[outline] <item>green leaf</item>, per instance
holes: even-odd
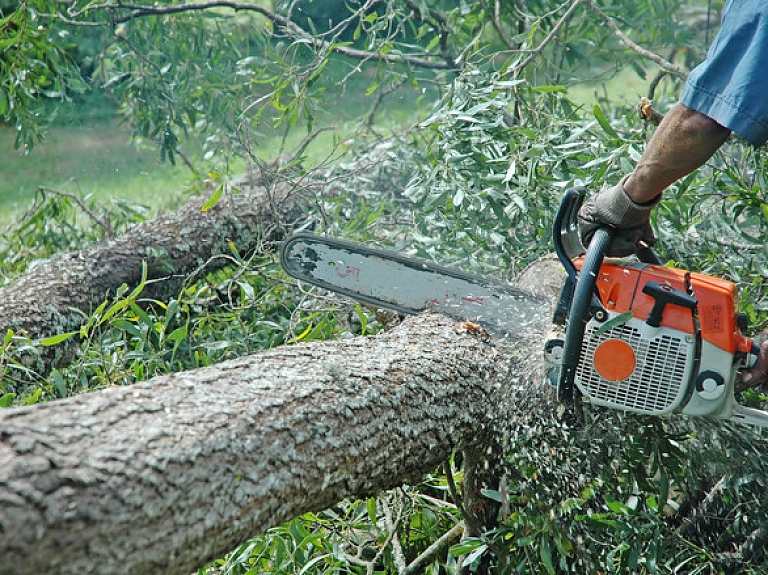
[[[539,551],[539,555],[546,569],[549,574],[555,574],[555,569],[552,556],[551,546],[551,542],[549,536],[544,536],[541,540]]]
[[[12,393],[8,392],[10,393],[5,393],[4,395],[0,396],[0,408],[7,407],[11,404],[13,399],[16,397],[16,393]]]
[[[115,318],[109,323],[117,329],[122,330],[130,334],[135,337],[141,337],[142,335],[141,331],[134,325],[129,321],[123,318]]]
[[[543,86],[536,86],[532,88],[532,91],[536,93],[566,93],[567,91],[566,87],[562,85],[545,85]]]
[[[603,113],[599,105],[595,104],[593,108],[594,113],[595,117],[600,125],[607,134],[611,137],[615,139],[619,139],[619,135],[612,127]]]
[[[367,335],[367,329],[368,319],[362,308],[360,304],[356,304],[355,307],[361,326],[361,331],[363,335]]]
[[[176,329],[172,333],[168,335],[166,339],[171,342],[180,341],[187,337],[187,327],[181,327]]]
[[[224,186],[222,185],[217,188],[217,189],[211,196],[204,204],[201,209],[202,212],[206,212],[215,206],[219,201],[223,194]]]
[[[610,510],[616,513],[624,515],[628,514],[631,510],[631,508],[624,504],[618,501],[611,499],[607,499],[606,503]]]
[[[486,489],[481,489],[481,494],[485,497],[494,501],[498,502],[502,502],[502,497],[500,492],[496,490]]]
[[[450,554],[455,557],[466,555],[485,545],[481,538],[468,538],[450,547]]]
[[[40,341],[40,344],[45,347],[53,346],[63,342],[75,335],[79,333],[79,330],[55,335],[44,339]]]
[[[329,554],[323,554],[315,557],[306,563],[299,573],[299,575],[302,575],[306,573],[316,565],[316,564],[326,560],[333,555]]]
[[[466,564],[470,565],[470,570],[474,570],[471,566],[487,551],[487,544],[483,544],[477,548],[467,555],[465,562]]]
[[[50,375],[49,380],[58,393],[58,396],[62,398],[67,397],[68,391],[66,383],[62,374],[58,369],[53,369]]]
[[[594,339],[616,327],[624,324],[632,318],[634,313],[630,310],[617,315],[604,323],[596,330],[591,334],[590,339]]]
[[[22,401],[22,406],[27,406],[37,404],[40,398],[43,390],[39,388],[34,391],[34,393]]]

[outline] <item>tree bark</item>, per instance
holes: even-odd
[[[291,222],[298,217],[298,195],[292,193],[296,185],[280,184],[268,188],[254,188],[252,192],[225,196],[211,210],[201,211],[206,198],[195,198],[176,212],[161,215],[135,226],[125,236],[105,241],[75,253],[67,254],[45,261],[8,286],[0,289],[0,335],[10,330],[35,340],[80,329],[84,314],[88,314],[124,284],[132,288],[140,283],[143,265],[146,261],[149,282],[142,296],[164,300],[174,296],[189,275],[205,264],[210,270],[224,265],[227,261],[211,259],[218,255],[231,253],[230,242],[243,254],[263,243],[279,240],[285,232],[282,222]],[[73,346],[58,345],[48,348],[38,348],[39,354],[26,353],[22,358],[26,367],[43,377],[52,366],[72,358]]]
[[[150,381],[25,408],[0,410],[0,574],[188,573],[267,528],[307,511],[323,509],[346,497],[358,497],[417,480],[440,464],[459,444],[482,440],[510,421],[524,421],[531,408],[552,395],[548,388],[530,387],[537,360],[528,341],[504,350],[442,316],[414,318],[376,337],[286,346],[203,369],[155,378]],[[528,334],[540,344],[541,333]]]

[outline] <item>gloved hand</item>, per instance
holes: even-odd
[[[584,246],[588,247],[593,235],[598,228],[608,226],[618,229],[607,250],[606,255],[616,257],[622,257],[634,254],[637,248],[637,244],[641,241],[651,248],[657,241],[650,224],[651,212],[661,199],[661,195],[657,196],[653,201],[646,204],[638,204],[631,199],[624,190],[623,185],[629,176],[625,176],[617,185],[603,190],[586,201],[579,210],[577,217],[579,223],[581,240]]]

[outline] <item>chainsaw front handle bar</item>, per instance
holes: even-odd
[[[585,253],[580,237],[577,219],[577,213],[585,198],[586,190],[582,187],[568,189],[563,196],[553,221],[553,238],[556,254],[563,265],[570,280],[575,286],[578,276],[578,272],[572,260]]]
[[[575,285],[578,273],[572,260],[586,253],[581,241],[577,215],[586,195],[585,187],[576,187],[566,190],[555,216],[553,224],[553,237],[556,254],[565,267],[568,275]],[[636,250],[636,255],[640,262],[658,265],[662,264],[661,260],[652,248],[638,243]]]
[[[569,405],[577,399],[576,395],[577,391],[574,385],[575,373],[578,366],[586,325],[590,317],[590,311],[595,295],[595,290],[597,275],[604,259],[606,251],[616,232],[615,228],[606,227],[597,229],[588,247],[574,290],[564,345],[562,362],[558,387],[558,400]]]

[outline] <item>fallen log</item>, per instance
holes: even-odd
[[[532,409],[545,409],[550,390],[532,386],[531,345],[521,341],[518,359],[442,316],[428,316],[407,320],[395,329],[375,337],[287,346],[201,369],[31,407],[0,411],[0,574],[78,573],[186,574],[269,527],[307,511],[325,508],[346,497],[358,497],[417,480],[440,464],[458,446],[492,435],[512,420],[524,421]]]
[[[165,301],[174,297],[187,277],[204,265],[210,271],[227,264],[227,260],[214,258],[221,254],[231,254],[230,243],[241,253],[247,253],[258,246],[281,239],[288,225],[299,216],[300,195],[296,193],[296,185],[280,184],[265,188],[254,187],[246,193],[227,195],[209,210],[202,210],[207,198],[196,198],[175,212],[162,214],[135,226],[126,235],[104,241],[77,252],[62,255],[40,263],[10,285],[0,288],[0,333],[4,335],[10,330],[33,341],[79,329],[85,316],[125,284],[132,289],[140,283],[145,262],[149,283],[141,296]],[[43,378],[53,366],[70,361],[77,342],[73,339],[68,344],[42,348],[23,354],[22,361],[31,373]]]

